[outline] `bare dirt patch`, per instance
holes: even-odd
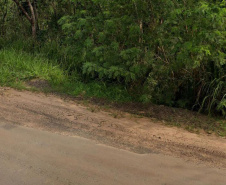
[[[166,126],[160,121],[154,118],[141,117],[124,112],[119,109],[120,113],[113,110],[105,111],[93,106],[87,107],[69,99],[68,101],[54,95],[47,95],[40,93],[34,93],[26,91],[18,91],[8,88],[0,88],[0,120],[6,123],[12,123],[16,125],[21,125],[36,128],[67,135],[78,135],[97,140],[102,143],[121,148],[126,149],[140,153],[162,153],[183,158],[191,161],[202,162],[219,167],[226,168],[226,142],[225,138],[221,138],[214,135],[208,135],[203,133],[197,134],[191,133],[179,128]],[[149,114],[152,114],[151,109]]]
[[[47,82],[49,81],[37,79],[32,79],[34,80],[27,81],[25,85],[25,87],[26,85],[29,89],[30,87],[35,88],[40,90],[49,89],[51,88],[51,85]]]
[[[118,118],[123,117],[124,113],[129,113],[139,117],[148,117],[160,121],[166,125],[171,126],[175,126],[183,128],[191,132],[197,133],[204,132],[208,134],[216,134],[220,136],[226,136],[226,121],[222,117],[218,118],[204,115],[197,112],[186,110],[187,109],[169,107],[162,105],[157,105],[149,103],[146,104],[137,102],[125,102],[127,103],[114,102],[101,98],[78,96],[73,96],[55,91],[53,87],[49,83],[48,81],[39,79],[34,79],[26,82],[24,85],[28,90],[35,90],[39,92],[44,92],[50,94],[50,93],[61,97],[66,100],[76,101],[76,103],[81,103],[88,107],[92,112],[96,112],[100,110],[107,111],[111,111],[113,117]]]

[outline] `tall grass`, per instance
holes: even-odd
[[[53,65],[50,61],[43,58],[41,58],[27,54],[21,51],[17,51],[10,49],[2,49],[4,50],[0,50],[0,84],[2,85],[6,85],[18,82],[22,80],[27,80],[37,78],[50,81],[54,83],[60,83],[64,81],[65,79],[65,75],[63,71],[58,67],[60,66]]]
[[[202,90],[207,94],[203,100],[200,108],[199,112],[203,110],[211,114],[213,109],[217,109],[220,113],[221,112],[224,117],[226,117],[226,75],[225,75],[220,78],[216,78],[209,83],[207,83],[204,85]]]

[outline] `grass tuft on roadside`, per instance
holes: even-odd
[[[49,81],[49,82],[57,84],[62,83],[65,79],[66,78],[64,74],[63,70],[61,70],[59,66],[55,65],[54,65],[49,61],[43,58],[41,58],[37,56],[33,56],[29,54],[23,52],[19,52],[11,49],[10,50],[2,49],[4,50],[0,50],[0,85],[5,86],[22,86],[21,81],[24,81],[32,79],[37,78]]]

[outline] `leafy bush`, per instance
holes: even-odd
[[[218,110],[224,113],[225,89],[226,85],[225,80],[226,64],[225,60],[226,32],[226,10],[224,1],[197,1],[193,0],[177,1],[143,1],[139,0],[131,1],[123,1],[119,0],[111,1],[103,1],[97,0],[89,1],[77,2],[77,11],[75,15],[71,16],[65,16],[59,21],[66,36],[65,42],[73,47],[77,57],[73,61],[72,70],[82,70],[83,74],[92,78],[96,78],[114,81],[116,80],[135,90],[140,93],[142,101],[152,101],[173,106],[186,107],[207,111]]]

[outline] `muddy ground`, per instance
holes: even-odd
[[[61,134],[73,136],[77,135],[96,140],[101,143],[128,150],[138,153],[159,153],[182,158],[197,163],[202,163],[213,166],[222,168],[226,168],[226,139],[213,134],[209,135],[203,132],[197,134],[189,132],[181,128],[166,126],[165,123],[154,118],[140,117],[136,115],[109,109],[104,111],[98,107],[81,104],[77,101],[69,99],[65,100],[58,96],[54,95],[48,95],[41,93],[37,93],[26,91],[19,91],[9,88],[0,88],[0,119],[7,123],[11,123],[39,129]]]

